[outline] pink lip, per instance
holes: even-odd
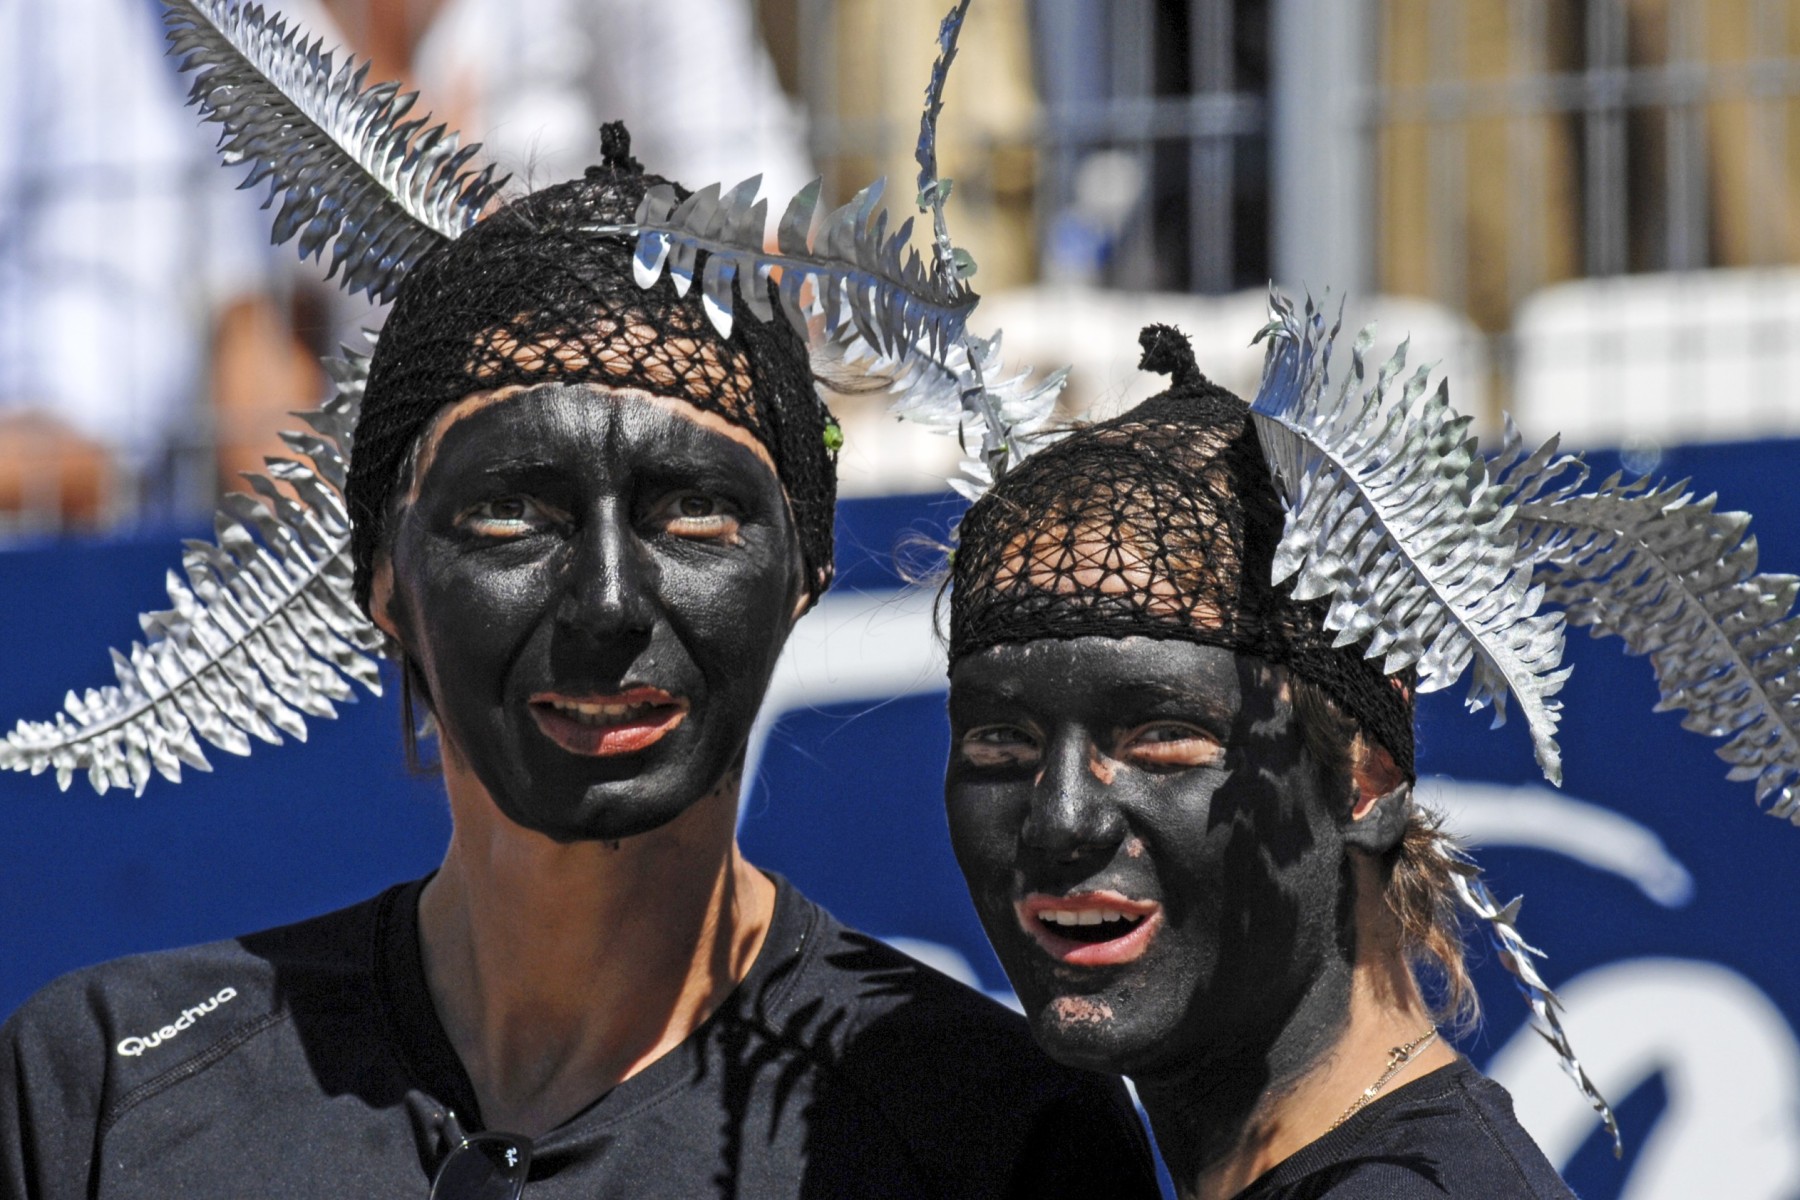
[[[688,701],[653,687],[635,687],[614,695],[539,693],[529,699],[529,711],[542,733],[569,753],[595,757],[623,756],[642,752],[679,726],[689,711]],[[557,705],[651,706],[644,712],[606,724],[588,724],[559,710]]]
[[[1021,927],[1053,958],[1068,965],[1086,967],[1113,966],[1132,962],[1144,954],[1163,921],[1161,905],[1154,902],[1134,900],[1112,891],[1088,891],[1059,896],[1031,892],[1015,904]],[[1095,943],[1077,941],[1060,935],[1038,918],[1044,911],[1073,909],[1109,910],[1141,920],[1129,932],[1111,940]]]

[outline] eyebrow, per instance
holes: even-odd
[[[1123,689],[1132,699],[1140,702],[1169,703],[1194,708],[1222,724],[1229,724],[1234,714],[1229,707],[1213,696],[1199,690],[1153,681],[1138,681]]]
[[[411,479],[405,494],[405,503],[409,505],[417,502],[424,479],[434,464],[443,439],[452,427],[466,418],[529,391],[529,385],[511,385],[490,391],[467,396],[446,406],[431,418],[424,436],[416,445],[412,454]]]
[[[955,683],[951,689],[952,699],[960,697],[984,701],[1002,701],[1010,703],[1021,703],[1026,699],[1029,690],[1016,681],[1009,680],[1000,683],[976,682]]]
[[[1202,717],[1222,727],[1229,727],[1235,715],[1232,709],[1212,696],[1197,690],[1155,681],[1118,682],[1100,694],[1113,707],[1140,707],[1157,704],[1172,704],[1196,711]],[[1016,681],[1010,680],[997,683],[958,683],[952,690],[952,703],[999,703],[1030,708],[1035,691]]]

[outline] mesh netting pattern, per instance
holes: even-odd
[[[603,129],[604,162],[581,179],[539,190],[500,208],[457,240],[433,250],[406,276],[375,348],[345,493],[352,520],[356,597],[367,608],[373,569],[413,446],[439,409],[470,394],[509,386],[585,382],[679,398],[743,427],[768,451],[788,497],[804,558],[807,590],[816,598],[831,582],[836,457],[825,441],[831,414],[815,388],[806,343],[786,321],[739,319],[729,338],[719,337],[704,313],[698,286],[681,298],[667,275],[648,290],[633,282],[631,240],[585,232],[596,225],[631,222],[645,190],[666,180],[642,172],[621,124]]]
[[[1170,388],[1116,418],[1086,425],[1026,460],[969,510],[960,524],[952,572],[950,662],[997,645],[1050,638],[1141,636],[1192,641],[1256,655],[1318,685],[1385,748],[1409,777],[1413,773],[1411,678],[1389,678],[1354,647],[1337,648],[1323,626],[1324,604],[1294,601],[1287,586],[1271,585],[1271,563],[1283,529],[1283,512],[1245,403],[1201,375],[1186,337],[1168,326],[1151,326],[1142,333],[1143,368],[1172,376]]]

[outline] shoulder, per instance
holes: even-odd
[[[841,1068],[879,1064],[884,1078],[898,1072],[929,1077],[950,1059],[969,1072],[994,1074],[1006,1092],[1042,1089],[1053,1092],[1097,1083],[1100,1077],[1059,1067],[1038,1050],[1021,1015],[1004,1005],[874,937],[845,926],[821,908],[795,893],[795,899],[809,911],[810,929],[781,1009],[832,1014],[829,1035],[831,1054]]]
[[[1020,1014],[874,938],[849,928],[796,895],[812,912],[812,932],[780,1011],[811,1016],[808,1023],[825,1033],[825,1067],[818,1084],[819,1109],[871,1112],[909,1149],[915,1162],[928,1162],[967,1186],[985,1172],[995,1185],[980,1195],[1095,1195],[1080,1179],[1104,1181],[1098,1194],[1155,1196],[1154,1171],[1145,1137],[1120,1080],[1060,1066],[1039,1050]]]
[[[344,985],[366,971],[370,952],[368,934],[378,899],[304,922],[235,939],[117,959],[62,976],[41,989],[0,1026],[0,1070],[22,1094],[47,1091],[59,1094],[72,1111],[90,1111],[100,1118],[206,1058],[209,1062],[288,1017],[294,1006],[330,996],[342,1002],[356,993]]]
[[[1395,1092],[1275,1170],[1290,1186],[1246,1193],[1246,1198],[1331,1196],[1332,1200],[1411,1200],[1452,1196],[1464,1200],[1572,1200],[1572,1194],[1517,1120],[1507,1092],[1462,1060]],[[1302,1172],[1285,1171],[1291,1165],[1305,1166]]]

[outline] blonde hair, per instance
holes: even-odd
[[[1438,997],[1432,1011],[1439,1021],[1461,1029],[1473,1024],[1479,1015],[1479,1001],[1465,962],[1462,912],[1453,880],[1454,858],[1445,851],[1454,845],[1436,813],[1412,804],[1401,840],[1380,859],[1384,899],[1395,921],[1407,962],[1429,997]],[[1330,774],[1335,794],[1349,794],[1358,755],[1387,752],[1361,736],[1360,728],[1320,687],[1290,673],[1288,683],[1292,706],[1310,755]]]

